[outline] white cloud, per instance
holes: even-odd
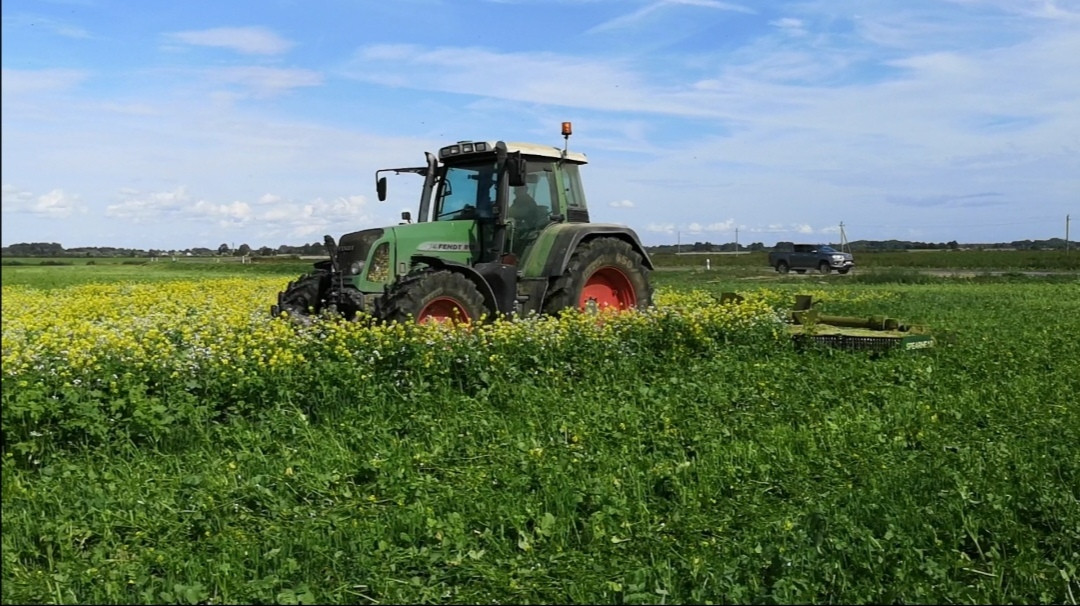
[[[730,92],[696,91],[691,87],[670,89],[650,86],[647,75],[632,70],[625,62],[609,59],[591,59],[548,52],[501,53],[479,48],[451,47],[428,49],[414,45],[372,45],[359,50],[343,71],[343,76],[392,88],[407,88],[472,95],[480,94],[493,98],[547,104],[556,101],[556,105],[611,111],[624,111],[693,116],[722,116],[727,114],[726,105],[720,97],[730,97]],[[392,54],[396,60],[386,61],[387,54]]]
[[[753,233],[766,233],[793,234],[808,235],[816,232],[809,224],[800,224],[796,223],[786,224],[779,224],[773,223],[764,227],[752,228],[747,228],[745,231]]]
[[[291,210],[285,207],[278,207],[262,212],[259,216],[259,220],[271,223],[286,223],[291,218],[295,216]]]
[[[627,199],[623,199],[621,200],[613,201],[609,203],[609,206],[615,208],[634,208],[636,204],[632,201]]]
[[[319,198],[303,206],[304,215],[311,217],[333,217],[341,220],[345,220],[362,216],[365,212],[366,198],[360,195],[355,195],[344,197],[340,197],[327,201]]]
[[[81,83],[89,77],[88,71],[65,69],[22,70],[3,68],[0,72],[0,84],[4,96],[25,94],[70,89]]]
[[[218,219],[221,226],[244,225],[253,218],[250,204],[240,201],[220,204],[209,202],[205,200],[199,200],[190,208],[190,212],[195,215],[200,215]]]
[[[31,192],[23,190],[9,183],[2,184],[2,202],[0,202],[0,208],[5,212],[20,212],[32,201],[33,195]]]
[[[33,193],[22,190],[10,184],[4,184],[2,191],[2,212],[7,213],[23,213],[51,219],[65,219],[76,213],[86,213],[86,207],[81,201],[80,196],[76,194],[69,194],[61,189],[54,189],[45,194],[35,197]]]
[[[1060,6],[1061,1],[1049,0],[1041,0],[1043,1],[1032,2],[1033,7],[1032,14],[1040,17],[1074,23],[1080,22],[1080,6],[1074,6],[1074,11]],[[1015,5],[1009,0],[1007,8],[1013,8]]]
[[[108,205],[105,210],[105,215],[109,217],[131,221],[135,223],[156,222],[167,216],[181,213],[190,205],[190,197],[184,187],[180,187],[172,191],[154,192],[142,192],[133,188],[124,188],[120,190],[121,202]]]
[[[651,233],[655,233],[667,235],[677,235],[700,236],[707,233],[720,234],[733,232],[737,226],[733,218],[722,222],[717,222],[706,224],[696,221],[692,221],[680,226],[674,223],[652,223],[647,226],[645,231]],[[789,228],[783,228],[776,231],[788,231]]]
[[[122,201],[107,207],[106,216],[139,224],[177,227],[171,223],[180,220],[195,225],[201,224],[230,229],[251,228],[248,238],[255,236],[262,238],[294,238],[339,231],[341,225],[362,226],[373,224],[374,218],[368,211],[368,201],[364,195],[343,196],[329,199],[318,198],[308,201],[292,200],[277,194],[265,193],[251,203],[239,200],[223,203],[193,198],[185,186],[168,191],[142,192],[128,187],[121,191]],[[5,199],[21,195],[14,187],[7,187],[5,191]]]
[[[684,6],[698,7],[744,13],[753,13],[753,10],[743,5],[715,0],[660,0],[646,5],[635,11],[604,22],[589,29],[586,33],[597,33],[622,29],[634,26],[646,20],[655,14],[669,8]]]
[[[321,73],[312,70],[302,69],[286,69],[255,66],[213,69],[208,72],[210,79],[230,84],[234,84],[249,88],[257,94],[263,96],[268,96],[295,88],[319,86],[323,83],[323,77]]]
[[[160,112],[151,105],[144,103],[137,103],[125,104],[110,102],[105,102],[100,105],[101,111],[120,115],[126,117],[137,117],[160,116]]]
[[[705,229],[710,232],[730,232],[735,230],[737,226],[732,218],[722,222],[717,222],[709,224]]]
[[[167,34],[169,38],[189,45],[214,47],[230,49],[243,54],[266,55],[273,55],[285,53],[293,47],[294,43],[279,36],[270,30],[262,27],[222,27],[202,30],[194,30],[178,32]]]
[[[91,38],[89,32],[84,28],[62,20],[51,18],[40,12],[34,13],[19,12],[10,14],[6,13],[3,15],[4,29],[8,30],[9,26],[13,29],[31,28],[36,32],[51,32],[61,37],[81,40]]]
[[[787,17],[776,20],[770,22],[770,25],[787,34],[793,36],[803,36],[807,34],[803,20]]]
[[[89,39],[90,37],[89,33],[84,29],[79,27],[62,24],[56,24],[54,31],[59,35],[65,37],[77,39]]]

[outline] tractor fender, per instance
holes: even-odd
[[[644,264],[650,271],[655,267],[634,230],[622,225],[595,223],[564,223],[550,226],[541,233],[533,245],[523,268],[523,277],[532,278],[546,278],[560,276],[565,272],[574,253],[583,242],[602,237],[616,238],[627,242],[642,258]]]
[[[423,263],[437,270],[446,270],[462,274],[475,284],[483,298],[485,306],[494,314],[500,313],[500,308],[492,287],[482,274],[470,266],[433,256],[421,255],[415,255],[411,257],[413,263]]]

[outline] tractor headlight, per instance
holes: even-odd
[[[363,269],[364,265],[364,260],[357,260],[350,265],[349,270],[350,275],[360,275]]]

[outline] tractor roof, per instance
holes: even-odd
[[[439,158],[445,161],[451,157],[466,157],[476,153],[490,153],[495,149],[496,141],[459,141],[458,143],[443,147],[439,153]],[[526,156],[541,157],[555,159],[563,158],[563,150],[557,147],[532,143],[514,142],[506,142],[508,153],[519,152]],[[565,159],[571,163],[581,164],[588,163],[585,154],[578,152],[566,152]]]
[[[559,159],[563,157],[563,150],[557,147],[546,145],[518,142],[507,142],[507,147],[509,152],[519,151],[524,155],[547,157],[555,159]],[[587,159],[584,153],[567,151],[566,156],[566,160],[576,163],[586,163]]]

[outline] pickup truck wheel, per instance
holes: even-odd
[[[776,272],[783,274],[787,274],[789,271],[789,267],[787,263],[783,261],[779,261],[776,266]]]
[[[848,268],[843,268],[845,269],[840,269],[839,268],[838,273],[842,274],[846,274],[848,273],[850,269]]]
[[[803,269],[798,269],[794,271],[799,274],[805,274],[807,270]]]
[[[819,274],[826,275],[830,273],[831,269],[830,265],[826,262],[822,262],[819,266]]]

